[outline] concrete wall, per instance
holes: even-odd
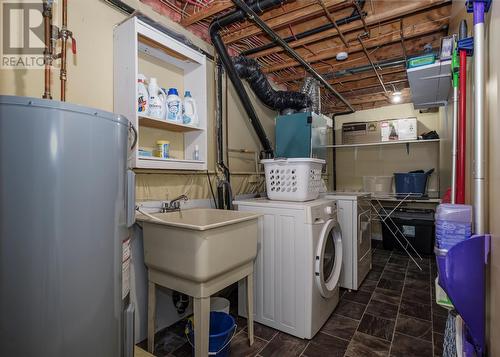
[[[428,170],[432,168],[436,168],[436,173],[432,175],[428,186],[429,194],[439,195],[439,143],[427,143],[411,144],[407,153],[405,145],[393,145],[352,148],[336,148],[337,161],[336,166],[337,190],[348,191],[357,191],[362,190],[363,176],[379,175],[384,176],[390,176],[395,172],[405,172],[420,169]],[[440,113],[428,113],[422,114],[413,109],[413,104],[401,104],[366,110],[358,111],[352,114],[341,116],[335,118],[336,143],[341,143],[341,129],[343,123],[361,121],[378,121],[386,119],[417,117],[418,124],[417,129],[419,134],[433,130],[439,133]]]

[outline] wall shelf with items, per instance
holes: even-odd
[[[133,16],[116,27],[114,33],[114,111],[127,117],[138,130],[138,144],[130,158],[129,165],[134,168],[170,170],[207,170],[207,86],[206,56]],[[160,86],[167,89],[176,88],[181,96],[187,89],[196,101],[198,120],[197,125],[188,125],[137,113],[137,78],[139,73],[148,78],[155,77]],[[153,150],[160,139],[170,141],[170,157],[166,159],[139,155],[139,148],[149,151]],[[198,155],[194,152],[198,149]]]
[[[139,115],[139,125],[146,127],[159,129],[176,132],[180,132],[201,131],[205,129],[196,126],[177,123],[169,121],[147,116]]]
[[[338,148],[359,147],[373,146],[390,145],[411,144],[416,144],[432,142],[438,142],[441,140],[439,139],[430,139],[428,140],[416,140],[398,141],[378,142],[372,143],[350,144],[327,145],[324,147],[331,148]]]

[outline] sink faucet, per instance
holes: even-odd
[[[183,194],[173,199],[168,202],[164,202],[162,205],[161,212],[163,213],[167,212],[171,212],[180,210],[180,200],[187,201],[188,199],[189,198],[185,195]]]

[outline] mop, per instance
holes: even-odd
[[[457,353],[456,332],[457,334],[456,328],[456,324],[457,314],[455,310],[450,310],[448,314],[448,318],[447,318],[444,336],[443,351],[443,357],[458,357]]]

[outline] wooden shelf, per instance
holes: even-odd
[[[330,148],[344,148],[355,147],[353,148],[359,147],[380,146],[387,145],[391,145],[412,144],[416,144],[434,142],[438,142],[441,140],[439,139],[431,139],[427,140],[418,140],[400,141],[396,141],[380,142],[374,143],[352,144],[347,144],[331,145],[327,145],[323,147]]]
[[[152,156],[151,157],[145,156],[139,156],[139,160],[146,160],[166,162],[176,162],[189,163],[202,164],[205,162],[201,160],[190,160],[171,158],[163,158]]]
[[[131,168],[162,170],[207,170],[208,140],[207,130],[208,108],[206,56],[172,37],[161,29],[153,26],[134,16],[121,23],[114,28],[113,54],[114,58],[114,111],[126,116],[138,131],[138,143],[129,158],[128,163]],[[196,126],[173,122],[153,117],[137,115],[137,78],[139,72],[148,78],[155,77],[162,83],[168,83],[174,87],[178,87],[181,93],[184,89],[189,89],[197,104],[198,122]],[[165,159],[153,157],[140,157],[139,147],[154,147],[159,139],[172,141],[178,159]],[[201,160],[191,160],[196,153]]]
[[[170,131],[175,132],[180,132],[201,131],[205,129],[197,127],[190,125],[182,124],[146,116],[139,115],[139,125],[141,126]]]
[[[161,158],[157,157],[138,157],[135,167],[140,169],[175,170],[206,170],[206,162],[202,160],[190,160],[170,158],[166,159]]]

